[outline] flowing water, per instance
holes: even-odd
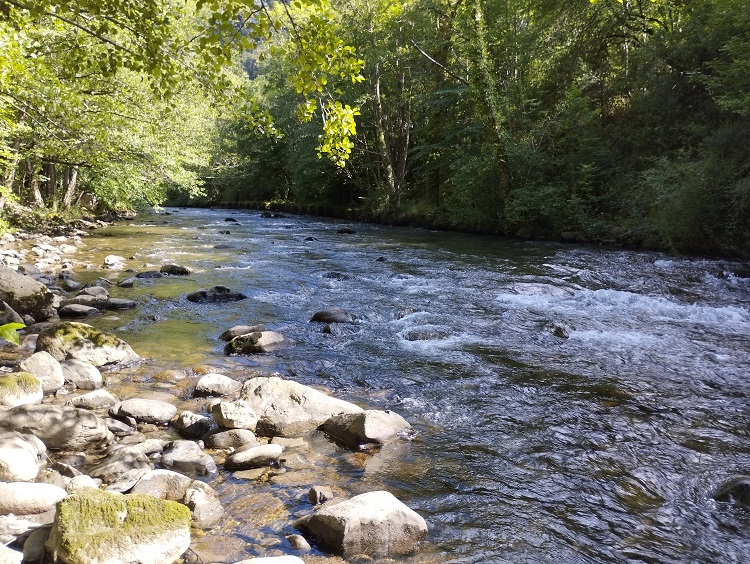
[[[192,276],[140,281],[134,289],[111,288],[111,294],[138,300],[138,310],[102,316],[91,323],[115,331],[147,359],[143,371],[208,364],[240,380],[252,370],[276,371],[364,406],[398,411],[419,431],[415,440],[390,446],[374,454],[350,453],[317,436],[311,439],[313,455],[273,479],[256,483],[222,472],[212,480],[228,510],[227,523],[198,542],[221,547],[227,559],[273,550],[294,553],[282,537],[293,532],[291,520],[309,510],[305,495],[311,484],[334,484],[342,496],[386,488],[426,518],[430,529],[428,545],[408,562],[750,562],[750,511],[712,500],[713,488],[730,476],[750,473],[750,280],[737,263],[675,258],[659,254],[510,241],[487,237],[353,224],[356,234],[337,234],[340,223],[305,217],[261,218],[258,212],[176,209],[168,216],[144,216],[94,233],[76,259],[98,266],[107,253],[133,257],[127,265],[140,272],[169,261],[194,268]],[[263,323],[296,342],[278,353],[251,357],[224,357],[218,335],[231,325]],[[219,284],[244,293],[247,300],[228,304],[200,305],[186,301],[185,293]],[[358,324],[337,326],[332,335],[308,320],[315,311],[337,305],[358,315]],[[89,279],[124,276],[93,269],[81,274]],[[178,389],[187,403],[189,388]]]

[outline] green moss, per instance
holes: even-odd
[[[174,501],[167,501],[143,494],[118,495],[95,489],[83,489],[59,502],[56,523],[60,536],[62,548],[72,561],[84,561],[88,558],[115,553],[123,539],[130,539],[135,543],[153,540],[162,533],[182,529],[189,530],[191,514],[187,507]]]
[[[36,392],[40,389],[40,384],[37,378],[33,375],[27,372],[20,372],[7,374],[0,377],[0,398],[4,398],[13,395],[28,394]]]
[[[95,328],[86,324],[73,322],[64,322],[54,326],[44,333],[49,336],[58,339],[64,343],[69,343],[78,344],[84,341],[89,341],[99,347],[112,346],[116,347],[121,343],[120,339],[113,335],[108,333],[102,332]]]

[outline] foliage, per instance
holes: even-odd
[[[18,323],[12,322],[14,323],[8,323],[0,326],[0,338],[18,346],[20,342],[20,339],[17,331],[24,328],[25,325]]]

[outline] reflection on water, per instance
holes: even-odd
[[[93,266],[80,275],[89,282],[103,276],[115,281],[128,275],[98,270],[107,253],[130,257],[126,265],[138,273],[171,261],[194,269],[189,277],[138,281],[134,289],[111,287],[112,296],[137,299],[138,310],[102,316],[92,323],[116,332],[149,360],[135,379],[185,398],[190,390],[186,383],[149,380],[156,372],[207,364],[243,380],[249,370],[279,371],[306,384],[321,385],[360,405],[396,409],[420,431],[416,440],[369,455],[346,452],[319,437],[287,467],[253,482],[222,473],[214,480],[231,518],[208,536],[229,553],[293,552],[282,536],[292,533],[290,522],[308,509],[305,494],[311,483],[334,484],[344,496],[385,487],[428,518],[431,544],[411,562],[598,561],[750,561],[749,518],[742,510],[714,502],[709,493],[724,478],[750,469],[750,446],[747,435],[750,353],[750,282],[733,263],[547,244],[527,244],[467,235],[356,225],[356,235],[339,235],[336,222],[300,217],[261,219],[258,213],[179,209],[170,216],[143,217],[94,234],[76,258]],[[231,325],[263,323],[297,342],[295,346],[270,356],[225,358],[217,335]],[[325,335],[309,318],[317,309],[343,307],[358,315],[360,322]],[[193,304],[184,299],[185,293],[219,284],[244,293],[248,299],[230,304]]]

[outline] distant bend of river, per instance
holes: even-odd
[[[192,276],[139,281],[134,289],[111,288],[112,295],[138,300],[138,310],[105,314],[91,323],[113,331],[147,359],[150,370],[209,364],[236,378],[249,369],[278,372],[301,383],[327,387],[333,394],[364,406],[398,411],[418,430],[417,438],[372,454],[350,453],[320,438],[314,445],[320,452],[317,477],[292,469],[275,481],[257,483],[238,480],[222,470],[212,482],[222,496],[233,524],[206,536],[245,558],[267,546],[294,553],[287,545],[272,542],[294,532],[290,522],[307,508],[305,496],[310,480],[333,481],[347,495],[386,488],[427,519],[430,530],[428,545],[408,562],[750,562],[750,510],[713,500],[711,491],[727,477],[750,473],[750,280],[742,264],[568,245],[513,242],[491,237],[337,222],[298,216],[269,219],[254,211],[169,209],[170,215],[146,215],[94,233],[76,258],[95,267],[80,274],[90,279],[122,276],[97,269],[108,253],[131,258],[126,265],[140,272],[171,261],[194,269]],[[224,357],[218,335],[232,325],[261,323],[293,340],[295,345],[268,356]],[[220,284],[246,294],[247,300],[226,304],[193,304],[184,299],[187,292]],[[352,311],[360,320],[329,335],[308,320],[315,311],[336,306]],[[259,502],[278,507],[279,519],[250,519],[254,492]],[[355,229],[353,234],[336,233],[342,225]]]

